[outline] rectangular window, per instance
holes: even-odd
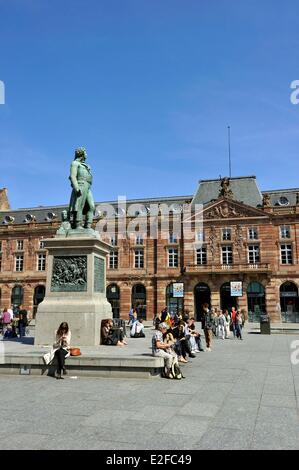
[[[197,265],[207,265],[207,251],[206,247],[204,247],[196,250],[197,254]]]
[[[260,263],[260,249],[258,245],[249,245],[248,248],[248,260],[250,264],[255,264]]]
[[[118,251],[114,250],[110,252],[109,259],[109,268],[112,269],[118,269]]]
[[[16,245],[16,249],[19,250],[23,250],[23,240],[17,240]]]
[[[144,238],[140,235],[137,235],[136,238],[136,245],[138,245],[142,246],[144,242],[143,239]]]
[[[289,226],[281,226],[280,229],[280,237],[283,239],[290,239],[291,237],[291,231]]]
[[[0,252],[2,252],[2,241],[0,241]]]
[[[177,243],[178,240],[177,235],[171,232],[169,234],[169,243]]]
[[[15,271],[19,272],[23,271],[24,263],[24,256],[22,255],[16,255],[15,258]]]
[[[117,236],[112,236],[110,240],[110,244],[113,246],[117,246],[118,243]]]
[[[222,240],[225,241],[230,241],[231,239],[231,229],[228,229],[226,228],[222,230]]]
[[[168,267],[173,268],[178,267],[179,265],[178,253],[178,249],[174,248],[169,248],[168,251]]]
[[[256,228],[249,228],[248,231],[248,238],[251,240],[257,240],[258,238],[258,232]]]
[[[233,256],[232,247],[230,246],[225,246],[223,247],[222,248],[222,264],[225,265],[232,265],[233,263]]]
[[[134,264],[135,268],[139,269],[144,268],[144,254],[143,250],[135,250],[134,255]]]
[[[37,261],[37,270],[40,271],[45,271],[46,267],[46,255],[44,254],[38,254]]]
[[[286,265],[288,265],[293,264],[293,258],[292,245],[290,244],[282,244],[281,247],[281,264]]]
[[[45,248],[45,244],[43,240],[40,240],[39,243],[39,249],[44,249]]]
[[[2,255],[0,255],[0,273],[2,270]]]

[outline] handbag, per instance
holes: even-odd
[[[72,347],[74,348],[70,348],[70,355],[73,356],[80,356],[82,354],[80,348],[76,347]]]
[[[43,357],[44,362],[47,366],[51,361],[51,352],[49,352],[43,355]]]

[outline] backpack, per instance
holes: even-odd
[[[180,368],[177,362],[173,362],[169,374],[168,373],[168,369],[165,367],[163,368],[162,373],[162,377],[172,379],[180,380],[183,378],[185,378],[182,373]]]

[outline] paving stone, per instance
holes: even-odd
[[[232,429],[224,427],[210,427],[207,431],[202,437],[200,441],[193,446],[192,449],[196,450],[249,450],[251,445],[253,436],[253,432],[240,432],[240,430]]]

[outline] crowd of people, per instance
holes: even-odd
[[[204,351],[202,343],[201,333],[196,330],[195,321],[194,317],[190,317],[189,312],[187,312],[183,315],[169,315],[167,307],[165,307],[160,314],[154,318],[155,331],[152,340],[152,350],[153,356],[164,358],[165,366],[165,376],[173,379],[173,364],[179,362],[184,363],[188,363],[188,357],[195,358],[197,353]],[[218,338],[223,340],[231,337],[243,340],[242,333],[242,329],[245,323],[245,312],[240,309],[236,310],[233,306],[230,311],[227,309],[223,310],[210,308],[208,304],[204,304],[201,322],[204,333],[206,346],[205,351],[209,352],[212,350],[212,344],[213,338]]]
[[[8,339],[20,337],[18,338],[22,339],[26,334],[26,328],[29,323],[27,309],[26,311],[21,304],[15,313],[14,312],[13,308],[4,308],[0,314],[0,332],[4,339]]]

